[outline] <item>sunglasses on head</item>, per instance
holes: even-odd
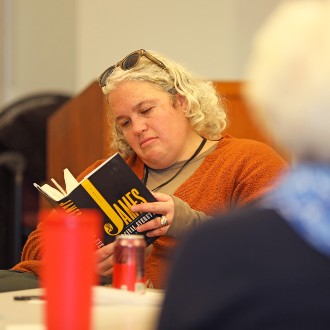
[[[100,76],[98,80],[100,87],[104,87],[106,85],[106,81],[107,79],[112,73],[116,67],[120,66],[122,70],[128,70],[133,68],[138,64],[141,57],[144,56],[157,65],[163,69],[166,69],[166,66],[159,60],[143,49],[142,49],[135,51],[126,56],[123,60],[119,61],[116,65],[113,65],[106,69]]]

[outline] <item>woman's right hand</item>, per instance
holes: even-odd
[[[114,248],[115,242],[113,242],[100,248],[96,250],[97,260],[97,272],[99,275],[108,276],[112,275],[113,271],[113,258]]]

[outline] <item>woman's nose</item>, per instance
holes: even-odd
[[[133,132],[138,135],[140,134],[147,129],[147,124],[145,118],[137,117],[132,121]]]

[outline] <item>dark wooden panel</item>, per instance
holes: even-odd
[[[273,141],[263,131],[254,121],[251,116],[247,105],[242,94],[243,82],[215,82],[215,86],[219,94],[223,96],[227,110],[229,123],[224,133],[230,134],[236,137],[252,139],[263,142],[271,146],[284,158],[290,162],[290,156],[283,151],[279,149]]]
[[[63,169],[67,167],[76,176],[97,159],[105,157],[109,153],[108,144],[108,135],[106,113],[107,110],[104,97],[97,83],[95,82],[65,105],[49,118],[48,122],[47,141],[48,150],[47,155],[48,169],[47,173],[48,179],[53,178],[61,184],[63,183]]]
[[[260,131],[259,127],[255,124],[250,115],[248,109],[244,100],[241,94],[242,83],[238,82],[216,82],[215,85],[218,92],[220,94],[224,97],[225,104],[227,111],[229,121],[228,126],[226,130],[227,133],[237,137],[249,138],[268,143],[270,143],[269,139]]]

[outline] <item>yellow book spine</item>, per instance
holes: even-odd
[[[105,231],[110,235],[116,235],[120,233],[123,229],[124,228],[124,224],[122,220],[118,215],[113,208],[105,199],[96,188],[92,183],[90,180],[86,179],[81,182],[82,186],[98,205],[112,222],[111,231],[109,229]],[[113,230],[112,226],[113,227],[114,226],[118,229],[114,231]],[[109,228],[109,226],[106,227]]]

